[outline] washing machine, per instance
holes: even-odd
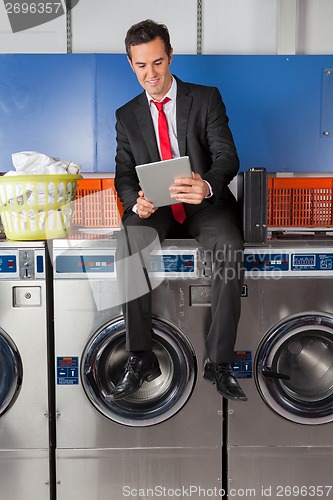
[[[41,242],[16,242],[0,241],[0,498],[18,500],[45,500],[50,498],[49,447],[49,412],[47,338],[47,301],[46,278],[47,269],[45,244]]]
[[[222,401],[214,386],[204,381],[202,376],[205,353],[205,337],[210,321],[211,265],[203,258],[203,251],[194,240],[167,240],[162,247],[151,252],[148,269],[153,289],[153,349],[159,359],[162,375],[151,383],[145,382],[136,394],[126,399],[112,402],[107,397],[112,387],[119,379],[127,357],[125,350],[125,327],[119,303],[115,261],[116,238],[94,239],[55,240],[53,244],[55,342],[56,368],[56,434],[57,438],[56,455],[57,489],[58,500],[117,500],[124,497],[151,498],[157,496],[167,496],[171,498],[196,497],[198,492],[215,491],[215,496],[221,498],[223,416]]]
[[[241,406],[231,401],[228,405],[228,468],[229,490],[231,497],[242,491],[260,498],[271,497],[333,498],[332,476],[333,462],[333,246],[331,241],[311,242],[278,240],[267,245],[246,248],[245,255],[246,276],[242,301],[242,311],[235,353],[234,368],[248,397],[247,404]]]

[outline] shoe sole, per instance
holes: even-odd
[[[205,367],[203,375],[203,378],[208,381],[214,385],[216,384],[216,381],[214,375],[210,369]]]
[[[205,374],[204,373],[203,378],[209,382],[214,385],[216,385],[216,383],[215,379],[211,379],[210,377]]]
[[[144,377],[145,379],[145,381],[150,382],[154,380],[159,377],[162,373],[159,367],[158,367],[146,377]]]

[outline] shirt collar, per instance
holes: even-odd
[[[174,101],[176,100],[177,92],[177,83],[175,78],[173,76],[172,79],[172,84],[169,90],[165,95],[162,100],[166,97],[167,97],[171,98],[169,99]],[[154,100],[146,90],[146,96],[148,100],[148,102],[151,106],[151,101]]]

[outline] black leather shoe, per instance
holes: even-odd
[[[207,361],[204,368],[204,373],[203,377],[207,380],[216,385],[217,391],[224,397],[228,399],[233,400],[247,401],[247,397],[242,390],[234,376],[231,365],[229,363],[221,364],[217,364],[210,361]]]
[[[126,398],[139,390],[145,380],[146,381],[151,382],[152,381],[161,375],[158,359],[154,353],[150,351],[146,352],[131,354],[127,360],[122,378],[111,392],[106,398],[108,400],[118,400]]]

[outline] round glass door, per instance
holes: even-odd
[[[262,340],[259,346],[255,361],[255,376],[258,389],[264,401],[277,413],[283,417],[297,423],[306,424],[320,424],[333,421],[333,317],[322,313],[308,313],[291,317],[272,328]]]
[[[115,401],[109,401],[107,397],[111,390],[118,382],[122,375],[128,355],[125,349],[125,327],[124,320],[120,318],[105,326],[92,337],[86,346],[82,356],[81,367],[81,377],[83,386],[87,396],[95,408],[108,418],[118,423],[130,426],[146,426],[158,424],[171,417],[181,409],[190,397],[195,385],[197,370],[196,360],[193,348],[184,333],[168,322],[153,317],[153,350],[158,358],[162,374],[152,382],[145,382],[137,392],[126,399]]]
[[[21,357],[20,356],[16,346],[9,336],[4,331],[0,329],[0,417],[13,405],[21,389],[23,373]]]

